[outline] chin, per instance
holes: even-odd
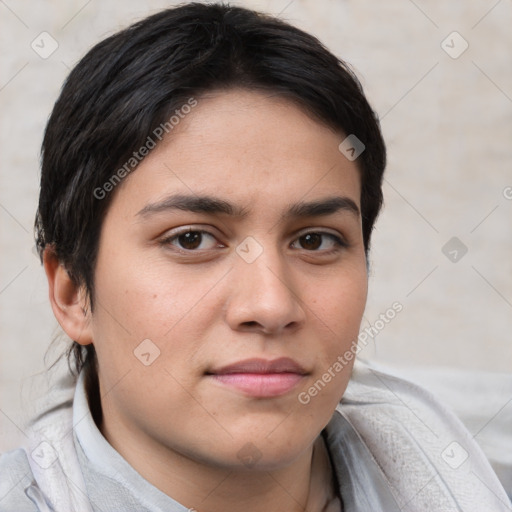
[[[310,446],[311,440],[303,438],[297,439],[290,438],[290,435],[276,435],[276,434],[269,436],[267,432],[266,434],[258,436],[240,436],[234,441],[232,446],[236,448],[234,464],[237,466],[237,470],[252,470],[271,471],[286,467],[294,462],[299,455]]]

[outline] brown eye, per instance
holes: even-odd
[[[292,248],[315,252],[319,254],[324,254],[348,247],[348,244],[340,237],[328,232],[309,232],[298,237],[291,245]]]
[[[196,231],[192,231],[180,235],[176,238],[179,244],[182,248],[189,250],[197,249],[201,245],[202,239],[202,233]]]
[[[205,231],[199,230],[188,230],[169,237],[162,241],[163,244],[175,246],[179,249],[186,251],[193,251],[215,249],[213,248],[221,246],[215,237],[211,234]]]
[[[316,250],[321,247],[322,243],[322,235],[317,233],[309,233],[302,236],[298,239],[301,247],[307,250]]]

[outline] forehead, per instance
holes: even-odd
[[[321,196],[341,194],[348,195],[359,206],[360,178],[356,162],[349,161],[337,148],[346,136],[313,119],[294,103],[275,94],[241,90],[232,90],[213,93],[197,98],[197,105],[173,119],[173,127],[167,136],[148,153],[135,171],[128,176],[114,199],[114,203],[123,202],[127,207],[135,208],[148,199],[154,200],[171,193],[206,194],[241,202],[242,207],[263,205],[274,206],[306,199],[313,200]]]

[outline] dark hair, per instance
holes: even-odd
[[[157,13],[104,40],[92,48],[72,70],[65,83],[48,122],[42,146],[42,169],[39,205],[35,224],[37,245],[41,259],[45,247],[50,246],[76,283],[85,286],[92,310],[94,302],[94,271],[102,222],[114,193],[99,199],[97,193],[149,138],[157,126],[162,126],[177,109],[205,92],[233,87],[270,91],[291,100],[321,122],[347,135],[354,134],[366,147],[357,160],[361,175],[361,203],[363,239],[368,254],[371,232],[382,203],[382,178],[385,165],[385,147],[377,119],[363,93],[360,83],[345,63],[334,56],[314,37],[278,19],[243,8],[220,4],[189,3]],[[97,382],[95,351],[93,345],[84,347],[74,342],[67,355],[78,373],[85,364],[93,380]]]

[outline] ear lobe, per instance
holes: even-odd
[[[49,286],[49,297],[52,309],[57,320],[62,328],[71,339],[82,345],[87,345],[92,343],[92,334],[90,324],[90,310],[84,288],[77,285],[70,276],[66,268],[59,261],[52,247],[48,247],[44,250],[43,259],[43,263]]]

